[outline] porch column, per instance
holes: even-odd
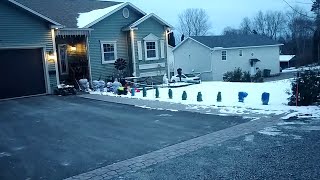
[[[59,73],[57,58],[56,42],[55,38],[56,38],[55,30],[53,29],[51,29],[52,42],[53,46],[53,54],[55,58],[54,60],[55,62],[56,78],[57,84],[58,85],[60,84]]]
[[[135,76],[137,76],[136,61],[135,53],[134,38],[134,29],[130,29],[131,46],[132,50],[132,54],[133,70],[133,76],[137,77]]]

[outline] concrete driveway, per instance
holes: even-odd
[[[82,173],[117,162],[138,156],[197,137],[243,123],[248,121],[238,117],[224,117],[194,113],[150,110],[124,105],[99,101],[90,100],[72,96],[68,97],[46,96],[6,101],[0,101],[0,180],[23,179],[62,179]]]

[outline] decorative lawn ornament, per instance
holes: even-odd
[[[217,102],[222,102],[222,97],[221,92],[218,92],[217,97]]]
[[[169,89],[168,93],[169,99],[173,99],[173,94],[172,89]]]
[[[263,106],[264,105],[268,105],[270,97],[270,93],[264,92],[262,95],[261,99],[262,101]]]
[[[143,86],[143,97],[147,97],[147,91],[145,86]]]
[[[160,88],[156,87],[156,93],[155,94],[156,98],[160,98],[159,93],[159,89]]]
[[[202,102],[203,101],[202,97],[202,93],[200,92],[198,92],[197,99],[198,102]]]
[[[182,98],[182,100],[187,100],[187,95],[186,91],[183,91]]]

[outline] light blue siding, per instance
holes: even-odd
[[[166,35],[165,26],[162,25],[154,19],[153,18],[149,18],[143,22],[138,26],[138,30],[134,31],[135,35],[135,47],[136,52],[135,53],[137,69],[137,76],[141,73],[159,71],[167,73],[167,48],[166,43],[167,45],[166,39]],[[145,53],[144,40],[142,39],[151,34],[151,33],[159,38],[158,45],[158,52],[159,60],[145,60]],[[164,68],[159,68],[143,70],[139,70],[139,65],[146,64],[152,64],[154,63],[165,63],[166,67]],[[141,41],[142,43],[142,59],[144,60],[139,60],[138,55],[137,41]],[[164,40],[165,42],[164,50],[165,54],[165,58],[161,58],[160,41],[160,40]]]
[[[102,57],[101,46],[100,41],[117,41],[117,57],[125,59],[129,63],[131,62],[130,51],[130,47],[131,49],[129,38],[130,40],[129,32],[125,31],[121,29],[128,26],[139,19],[144,15],[135,11],[131,7],[127,6],[129,10],[130,14],[130,18],[124,18],[122,13],[122,9],[91,27],[94,29],[91,34],[89,38],[89,44],[92,78],[92,80],[96,80],[100,78],[104,80],[105,79],[117,72],[116,71],[113,64],[102,64]]]
[[[51,32],[49,27],[50,25],[46,22],[38,17],[35,16],[24,10],[6,2],[1,1],[0,4],[0,48],[11,47],[15,47],[20,48],[18,47],[35,46],[41,46],[45,47],[47,52],[52,51],[53,49],[53,45],[51,36]],[[56,76],[51,74],[49,78],[50,80],[50,86],[55,88],[56,84]],[[55,64],[49,64],[49,70],[55,70]]]

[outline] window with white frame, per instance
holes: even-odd
[[[155,60],[159,59],[158,54],[158,42],[156,41],[145,41],[145,52],[146,60]]]
[[[221,56],[222,54],[222,60],[225,61],[227,60],[227,51],[223,50],[225,51],[222,51]]]
[[[243,55],[243,50],[239,50],[239,56],[242,57]]]
[[[102,59],[102,64],[113,63],[114,63],[117,58],[117,51],[116,42],[101,41],[101,45]]]

